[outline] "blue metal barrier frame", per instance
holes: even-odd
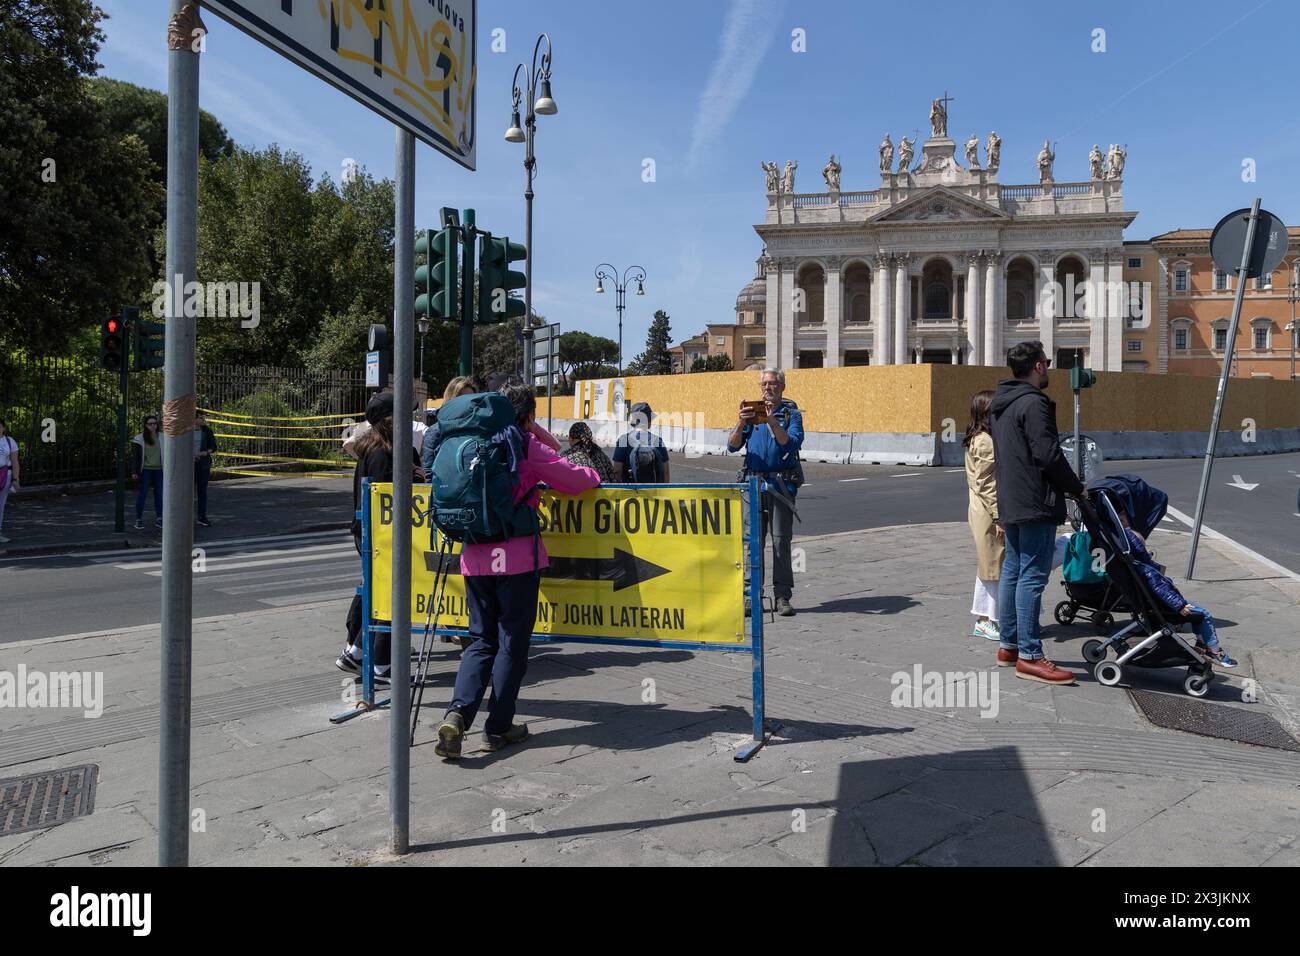
[[[664,641],[561,634],[533,634],[529,643],[570,643],[691,650],[696,651],[749,653],[752,658],[752,739],[734,754],[735,762],[748,762],[766,743],[772,732],[779,730],[781,724],[765,720],[764,634],[762,602],[762,516],[759,479],[751,476],[747,483],[668,483],[649,486],[623,483],[601,484],[602,488],[639,490],[684,489],[741,489],[748,495],[749,523],[748,533],[750,582],[750,642],[742,644],[724,644],[711,642]],[[363,700],[356,713],[385,706],[389,701],[374,703],[371,659],[374,634],[391,632],[391,623],[371,621],[371,590],[370,555],[371,549],[370,482],[368,478],[362,481],[362,504],[357,516],[361,518],[363,562],[362,690]],[[434,630],[435,635],[468,636],[468,629],[439,627]]]

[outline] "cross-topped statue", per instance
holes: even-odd
[[[949,96],[945,89],[944,96],[933,100],[929,118],[932,126],[932,139],[943,138],[947,136],[947,125],[948,117],[947,104],[955,99]]]

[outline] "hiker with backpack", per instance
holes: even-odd
[[[661,438],[648,430],[654,414],[649,403],[641,402],[631,406],[629,422],[633,429],[617,438],[612,461],[621,482],[641,484],[654,483],[666,483],[670,481],[669,453]]]
[[[793,401],[784,398],[785,376],[781,370],[769,368],[759,374],[764,407],[761,419],[754,403],[742,401],[737,422],[728,439],[727,448],[730,453],[745,449],[744,465],[738,480],[746,480],[752,475],[760,478],[762,525],[762,540],[772,531],[773,587],[776,614],[793,617],[795,611],[792,605],[793,579],[791,545],[796,493],[804,478],[799,453],[804,435],[801,411]]]
[[[459,562],[468,606],[471,643],[463,652],[449,709],[439,726],[435,754],[451,761],[460,758],[464,736],[474,720],[490,681],[493,691],[482,741],[483,750],[494,751],[527,739],[527,725],[513,723],[519,691],[527,668],[530,641],[536,618],[541,570],[548,566],[537,513],[540,487],[571,496],[600,485],[599,475],[591,468],[576,466],[561,458],[533,432],[537,405],[532,387],[510,383],[497,392],[473,393],[449,400],[439,411],[439,439],[432,458],[431,522],[445,536],[463,543]]]

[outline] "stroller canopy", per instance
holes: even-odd
[[[1165,516],[1168,506],[1168,495],[1161,490],[1149,485],[1142,479],[1133,475],[1116,475],[1097,479],[1088,484],[1087,491],[1105,491],[1126,513],[1133,529],[1146,538]]]

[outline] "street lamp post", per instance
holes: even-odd
[[[525,90],[521,91],[519,84],[519,73],[526,68],[523,62],[517,65],[512,82],[512,117],[511,124],[504,137],[508,142],[525,144],[526,202],[525,313],[521,335],[524,343],[524,365],[531,366],[531,325],[533,311],[531,307],[533,251],[532,225],[533,183],[536,166],[534,148],[537,115],[555,115],[559,110],[552,97],[550,85],[551,41],[547,33],[541,33],[535,45],[531,69],[527,74]],[[527,109],[524,127],[520,128],[520,104],[526,95]],[[546,48],[539,65],[538,56],[544,40]],[[531,367],[525,369],[526,380],[531,381]]]
[[[604,294],[603,280],[608,279],[614,283],[616,298],[616,308],[618,315],[618,374],[621,378],[623,371],[623,348],[622,339],[623,317],[625,306],[626,289],[629,281],[634,278],[637,283],[637,296],[644,296],[643,283],[646,277],[645,270],[638,265],[629,266],[624,272],[620,282],[618,269],[607,263],[602,263],[596,267],[595,274],[598,280],[596,294]]]

